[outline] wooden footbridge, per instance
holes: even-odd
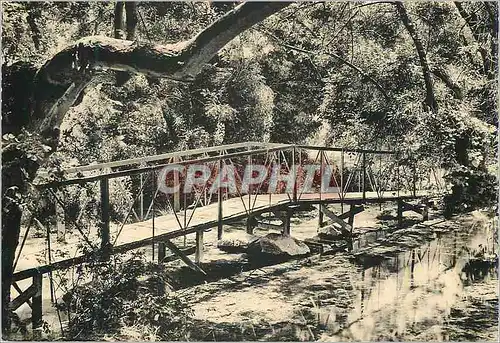
[[[57,180],[45,177],[37,186],[40,195],[38,204],[33,204],[16,256],[13,289],[17,295],[10,304],[13,311],[26,302],[31,308],[33,328],[40,327],[42,316],[42,275],[76,266],[97,259],[104,260],[110,256],[148,246],[152,246],[153,256],[160,262],[165,261],[167,249],[197,272],[205,273],[200,266],[203,256],[204,232],[216,229],[218,240],[224,236],[224,226],[243,224],[250,234],[256,226],[278,230],[287,235],[291,234],[290,218],[298,211],[315,207],[318,211],[318,227],[324,223],[324,216],[352,231],[354,216],[361,211],[364,204],[388,202],[397,202],[400,223],[404,211],[411,210],[426,216],[426,207],[409,204],[410,200],[425,197],[440,183],[435,170],[419,170],[415,164],[408,163],[408,156],[392,151],[310,146],[270,143],[245,142],[83,166],[66,169]],[[203,164],[209,167],[212,176],[216,176],[224,166],[232,166],[235,171],[236,192],[229,192],[228,188],[211,189],[209,180],[203,185],[195,185],[191,193],[180,192],[187,179],[183,172],[172,172],[158,181],[165,167],[177,165],[187,166]],[[276,189],[271,189],[268,181],[263,180],[258,184],[251,185],[245,194],[241,185],[242,172],[246,166],[259,164],[269,171],[276,167],[280,176],[299,170],[291,188],[282,180],[278,182]],[[321,166],[312,179],[312,192],[304,192],[300,186],[306,182],[306,175],[300,172],[302,166],[315,164]],[[171,240],[187,235],[196,235],[195,247],[187,249],[179,247]],[[163,181],[174,186],[180,186],[178,191],[168,194],[162,193],[160,185]],[[341,204],[342,213],[334,213],[327,204]],[[32,279],[31,285],[22,291],[19,281]],[[328,165],[333,171],[327,181],[322,174]],[[35,239],[30,232],[34,226],[43,236]],[[324,192],[326,182],[337,191]],[[41,255],[46,256],[42,262],[36,258]],[[188,256],[194,253],[194,261]]]

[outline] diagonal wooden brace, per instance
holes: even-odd
[[[17,282],[14,281],[12,284],[12,285],[16,291],[20,294],[24,293],[23,292],[22,290],[17,283]],[[29,300],[26,301],[26,302],[31,309],[32,307],[32,302]]]
[[[324,205],[320,205],[321,212],[334,222],[342,226],[350,234],[352,230],[354,217],[357,214],[364,211],[364,206],[359,206],[352,205],[349,211],[339,215],[336,215],[325,206]],[[345,222],[344,219],[349,219],[348,223]]]
[[[19,308],[22,304],[27,303],[29,303],[30,307],[32,306],[31,303],[30,299],[37,293],[37,290],[35,285],[31,285],[30,287],[25,290],[25,291],[20,293],[20,295],[10,302],[10,306],[9,306],[11,311],[14,311]]]
[[[164,239],[165,246],[169,249],[183,261],[187,266],[196,271],[206,276],[206,272],[197,265],[192,261],[190,259],[187,255],[183,252],[173,243],[170,240],[166,239],[165,241]]]
[[[322,213],[328,217],[331,221],[340,225],[342,230],[344,234],[350,235],[351,233],[351,228],[348,223],[347,223],[342,219],[331,211],[325,206],[324,205],[320,205],[320,209]]]
[[[401,211],[404,212],[408,211],[412,211],[422,215],[423,217],[423,221],[428,220],[428,205],[426,204],[420,204],[416,205],[408,203],[401,201],[401,205],[402,207]]]

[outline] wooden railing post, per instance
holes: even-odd
[[[365,183],[366,175],[366,155],[364,151],[362,154],[362,175],[361,180],[363,197],[363,201],[367,200],[366,199],[366,187]]]
[[[413,190],[413,196],[416,197],[416,190],[417,176],[417,172],[416,161],[414,161],[413,168],[413,187],[412,192]]]
[[[218,187],[218,229],[217,234],[218,240],[222,239],[223,233],[223,222],[222,224],[223,216],[223,200],[222,195],[223,197],[222,191],[220,185],[221,185],[222,167],[222,161],[223,160],[219,159],[218,164],[218,176],[219,180]]]
[[[291,230],[290,225],[292,210],[287,207],[286,209],[285,216],[283,219],[283,226],[284,224],[283,230],[283,234],[287,236],[290,236]]]
[[[295,164],[295,159],[296,149],[294,145],[292,152],[292,164],[290,173],[291,172],[296,174],[294,175],[293,176],[294,183],[293,188],[293,193],[292,198],[294,203],[297,202],[297,172]]]
[[[179,212],[180,210],[180,192],[181,192],[180,188],[179,171],[175,170],[173,172],[174,183],[174,187],[179,187],[179,189],[174,192],[173,197],[173,208],[174,212]],[[179,162],[179,157],[174,157],[173,160],[174,164]]]
[[[200,264],[203,258],[204,241],[203,238],[204,233],[202,230],[198,230],[197,232],[196,230],[196,243],[195,258],[195,262],[198,264]]]
[[[103,178],[100,180],[101,202],[101,230],[100,234],[101,238],[101,249],[106,250],[111,245],[110,240],[110,216],[109,209],[110,211],[109,200],[109,178]]]

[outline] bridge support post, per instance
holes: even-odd
[[[110,226],[109,203],[109,178],[104,178],[100,180],[101,204],[101,230],[100,234],[101,238],[101,250],[105,251],[105,250],[109,248],[111,244],[110,241]]]
[[[35,292],[32,298],[32,326],[34,335],[36,335],[37,330],[42,326],[42,274],[38,273],[34,274],[32,279]],[[38,337],[33,337],[36,338]]]
[[[402,228],[403,212],[403,201],[400,199],[398,199],[397,202],[397,214],[398,228]]]
[[[158,245],[158,263],[162,263],[166,256],[166,246],[164,242],[159,242]]]
[[[201,263],[201,262],[203,258],[204,240],[203,239],[204,232],[200,230],[196,232],[196,244],[195,257],[195,261],[197,264]]]
[[[291,233],[290,222],[292,211],[288,208],[286,208],[286,213],[284,217],[283,218],[283,234],[286,236],[290,236]]]
[[[319,228],[323,227],[324,223],[324,215],[321,209],[321,203],[318,207],[318,226]]]

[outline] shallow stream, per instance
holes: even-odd
[[[494,259],[482,265],[471,263],[480,251],[488,257],[497,251],[493,222],[480,213],[479,218],[463,221],[452,229],[445,225],[432,231],[433,238],[419,247],[387,256],[370,267],[346,253],[283,263],[279,265],[266,267],[255,273],[244,275],[211,285],[194,286],[193,305],[197,320],[197,331],[190,339],[223,341],[232,340],[293,340],[308,341],[315,340],[334,341],[415,340],[419,341],[480,340],[496,341],[498,337],[498,272]],[[379,245],[390,245],[383,230],[360,235],[354,246],[354,252]]]

